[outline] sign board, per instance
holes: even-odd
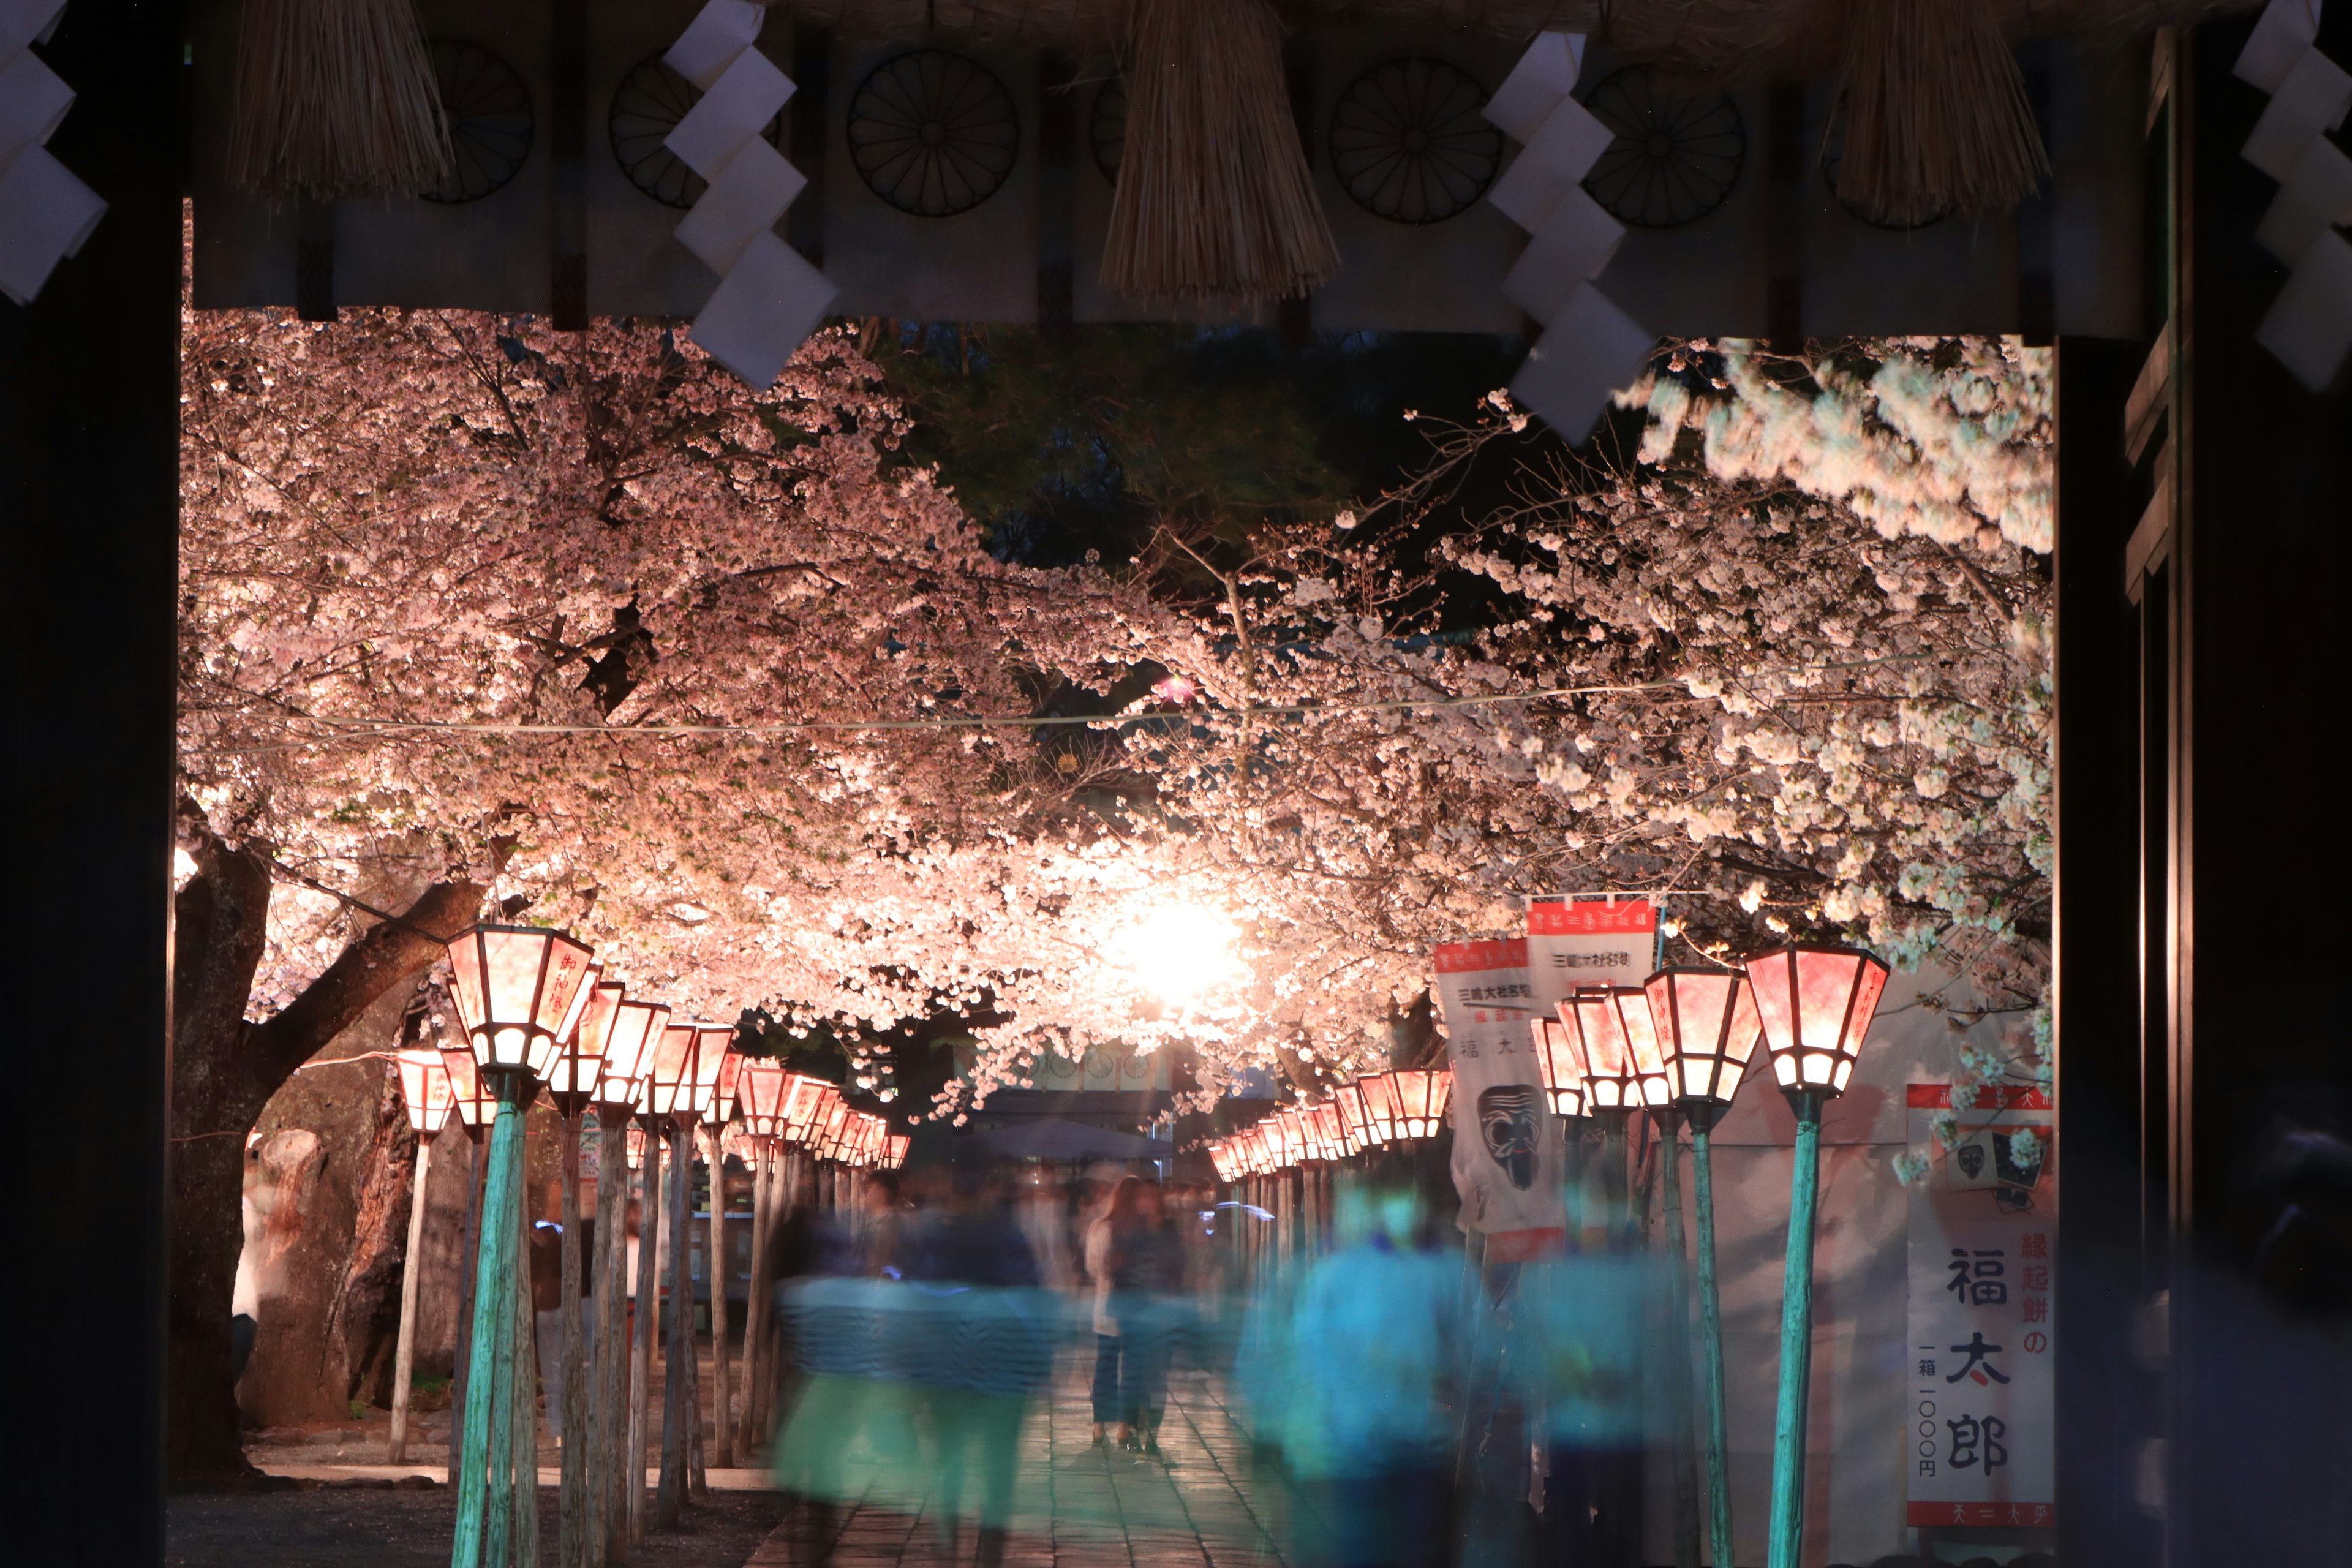
[[[1952,1102],[1949,1085],[1912,1084],[1907,1094],[1911,1152],[1929,1161],[1928,1175],[1909,1192],[1909,1339],[1904,1362],[1913,1390],[1906,1405],[1907,1521],[1911,1526],[2051,1527],[2055,1523],[2053,1436],[2056,1183],[2050,1100],[2042,1089],[1990,1088],[1979,1091],[1979,1105],[1958,1110],[1959,1142],[1947,1152],[1933,1134],[1933,1121]]]
[[[1536,1005],[1530,989],[1528,942],[1517,938],[1438,945],[1434,964],[1452,1064],[1453,1175],[1462,1204],[1460,1226],[1485,1235],[1486,1262],[1519,1261],[1563,1249],[1567,1239],[1563,1188],[1565,1152],[1561,1122],[1549,1110],[1528,1027]]]
[[[1536,1007],[1549,1014],[1578,986],[1597,984],[1640,985],[1658,966],[1658,923],[1656,908],[1646,899],[1606,895],[1570,895],[1532,900],[1528,912],[1529,976]]]

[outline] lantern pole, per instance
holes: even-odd
[[[587,1468],[588,1394],[582,1270],[586,1259],[580,1244],[581,1114],[559,1105],[561,1235],[559,1273],[559,1348],[564,1382],[557,1415],[562,1426],[560,1458],[559,1563],[562,1568],[584,1568],[588,1548],[589,1477]]]
[[[512,1548],[510,1562],[518,1568],[539,1568],[540,1521],[538,1506],[539,1413],[533,1394],[536,1385],[535,1321],[528,1249],[534,1226],[528,1208],[525,1182],[518,1178],[510,1222],[517,1235],[518,1265],[511,1272],[510,1298],[514,1373],[510,1405],[513,1420],[513,1471],[511,1497]]]
[[[705,1237],[706,1271],[710,1293],[714,1360],[714,1415],[712,1436],[719,1468],[733,1468],[732,1372],[728,1340],[730,1330],[727,1289],[729,1264],[722,1129],[705,1128],[700,1134],[708,1173],[711,1215]]]
[[[1669,1270],[1668,1399],[1673,1416],[1672,1448],[1675,1568],[1698,1568],[1699,1529],[1696,1468],[1691,1432],[1692,1405],[1689,1307],[1685,1245],[1679,1171],[1681,1111],[1669,1105],[1653,1107],[1651,1113],[1662,1142],[1661,1194]],[[1722,1568],[1731,1568],[1729,1557],[1724,1557]]]
[[[594,1236],[593,1320],[595,1325],[591,1371],[593,1394],[588,1438],[588,1559],[593,1565],[606,1563],[624,1528],[615,1478],[625,1382],[616,1375],[624,1360],[621,1273],[626,1251],[614,1248],[625,1225],[625,1194],[627,1179],[624,1109],[598,1103],[597,1184]]]
[[[1819,1146],[1824,1090],[1792,1086],[1784,1090],[1797,1120],[1784,1289],[1769,1539],[1769,1568],[1800,1568],[1805,1495],[1805,1437],[1809,1398],[1814,1248],[1819,1179]]]
[[[691,1304],[688,1261],[690,1240],[690,1144],[684,1117],[673,1116],[667,1130],[669,1238],[668,1322],[666,1344],[662,1458],[654,1510],[655,1521],[667,1529],[677,1526],[687,1487],[690,1380],[697,1374],[690,1326]]]
[[[644,1542],[646,1521],[646,1454],[650,1424],[649,1408],[653,1344],[658,1311],[657,1258],[662,1221],[661,1190],[662,1139],[648,1113],[639,1117],[645,1135],[640,1189],[637,1267],[633,1322],[634,1333],[624,1470],[626,1489],[626,1539],[631,1545]]]
[[[769,1352],[765,1338],[768,1255],[769,1238],[773,1224],[774,1152],[772,1137],[761,1136],[753,1145],[751,1261],[744,1328],[743,1391],[735,1446],[747,1459],[754,1447],[754,1431],[761,1413],[762,1379],[768,1368]]]
[[[1631,1105],[1601,1108],[1596,1114],[1602,1127],[1602,1164],[1601,1176],[1609,1229],[1609,1247],[1612,1252],[1625,1247],[1633,1228],[1629,1159],[1629,1129],[1633,1109]]]
[[[461,1289],[456,1324],[457,1337],[451,1405],[452,1427],[446,1442],[445,1484],[456,1486],[461,1471],[461,1438],[467,1405],[482,1207],[487,1177],[487,1163],[477,1129],[468,1125],[467,1205],[460,1244]]]
[[[511,1458],[511,1415],[516,1386],[510,1298],[519,1227],[514,1219],[520,1202],[523,1132],[522,1084],[519,1074],[499,1073],[481,1209],[472,1321],[468,1341],[470,1383],[465,1406],[452,1568],[507,1568],[505,1506],[492,1509],[491,1481],[504,1479],[504,1466]],[[497,1551],[488,1551],[495,1535]]]
[[[1693,1195],[1701,1344],[1707,1410],[1707,1454],[1712,1561],[1719,1568],[1732,1568],[1732,1521],[1727,1479],[1727,1422],[1711,1177],[1711,1131],[1721,1108],[1711,1100],[1694,1100],[1684,1107],[1692,1132]]]
[[[421,1272],[419,1262],[434,1136],[427,1134],[419,1136],[403,1271],[400,1322],[396,1345],[388,1463],[397,1466],[406,1464],[411,1388],[414,1368],[414,1346]]]

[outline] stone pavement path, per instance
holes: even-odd
[[[1084,1379],[1067,1375],[1055,1384],[1050,1407],[1033,1408],[1024,1429],[1014,1521],[1004,1561],[1012,1568],[1296,1568],[1287,1544],[1310,1503],[1272,1467],[1254,1465],[1248,1439],[1232,1416],[1213,1379],[1180,1373],[1172,1379],[1160,1439],[1166,1462],[1091,1446],[1087,1393]],[[914,1514],[902,1506],[848,1506],[840,1515],[833,1568],[925,1568],[973,1560],[974,1531],[968,1518],[951,1551],[942,1541],[939,1516],[928,1496]],[[753,1555],[745,1568],[801,1568],[793,1539],[802,1521],[787,1518]]]

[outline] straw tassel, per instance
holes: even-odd
[[[325,200],[364,195],[412,195],[431,189],[446,174],[454,160],[426,40],[410,0],[246,0],[241,19],[228,172],[232,182],[277,202],[293,195]]]
[[[1946,214],[1967,215],[2005,210],[2030,195],[2050,166],[2017,61],[2002,34],[1996,8],[1972,0],[1849,0],[1845,12],[1846,45],[1841,79],[1846,132],[1837,193],[1848,205],[1878,220],[1909,226]]]
[[[1239,303],[1301,296],[1329,279],[1339,268],[1337,247],[1314,191],[1290,105],[1281,61],[1282,26],[1262,0],[1139,0],[1133,34],[1126,145],[1115,195],[1102,272],[1103,285],[1118,293],[1152,299],[1207,299]]]

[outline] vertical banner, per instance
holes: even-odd
[[[1549,1112],[1528,1025],[1534,1013],[1525,940],[1507,939],[1439,945],[1433,956],[1454,1081],[1451,1100],[1454,1133],[1451,1170],[1462,1204],[1460,1225],[1485,1236],[1486,1262],[1518,1262],[1565,1248],[1566,1215],[1561,1194],[1564,1152],[1560,1121]]]
[[[2051,1103],[2042,1089],[1994,1088],[1979,1090],[1978,1106],[1958,1110],[1959,1142],[1948,1152],[1934,1135],[1933,1122],[1952,1102],[1947,1084],[1912,1084],[1907,1095],[1911,1153],[1928,1161],[1928,1175],[1911,1189],[1909,1214],[1909,1342],[1905,1361],[1915,1390],[1906,1405],[1907,1520],[1912,1526],[2051,1526],[2055,1523],[2053,1427],[2056,1196]]]
[[[1536,900],[1529,904],[1528,945],[1530,982],[1535,1007],[1548,1016],[1579,986],[1594,984],[1639,985],[1657,968],[1657,910],[1646,898],[1623,898],[1608,895],[1573,895]]]

